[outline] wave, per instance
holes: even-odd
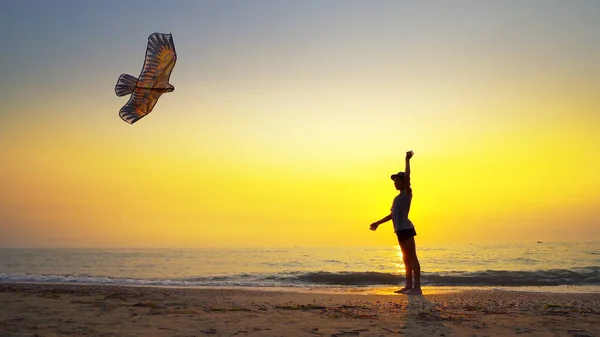
[[[559,269],[532,271],[489,271],[465,273],[454,272],[439,275],[433,274],[426,277],[429,282],[434,285],[447,286],[458,286],[462,285],[471,286],[545,286],[572,285],[600,285],[600,267],[586,267],[575,270]]]
[[[179,286],[206,286],[215,287],[224,286],[247,287],[319,287],[352,286],[357,287],[398,285],[404,281],[404,276],[399,274],[380,272],[333,272],[319,271],[317,272],[285,272],[267,275],[261,274],[245,274],[203,277],[164,279],[147,279],[69,274],[61,275],[7,274],[0,273],[0,282],[21,282],[108,284],[136,285]],[[594,266],[570,270],[566,269],[559,269],[528,271],[497,271],[493,270],[472,272],[457,271],[447,272],[422,273],[422,281],[423,285],[440,286],[534,286],[587,285],[600,286],[600,267]]]
[[[529,271],[496,271],[492,270],[473,272],[448,272],[422,273],[422,283],[426,285],[443,286],[542,286],[565,285],[600,285],[600,267],[586,267],[574,270],[560,269]],[[286,277],[287,280],[310,284],[353,286],[388,285],[395,285],[401,283],[405,276],[391,273],[371,272],[348,272],[334,273],[321,271]]]

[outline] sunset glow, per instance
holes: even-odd
[[[395,191],[389,175],[404,168],[403,153],[412,149],[416,153],[412,161],[414,198],[410,215],[422,244],[515,241],[599,240],[600,170],[600,2],[507,1],[483,5],[476,1],[441,2],[351,1],[174,2],[140,6],[139,0],[121,4],[62,1],[58,4],[21,1],[2,6],[0,25],[13,48],[0,50],[0,163],[0,247],[158,247],[388,245],[395,243],[391,222],[371,233],[368,224],[388,214]],[[172,32],[179,57],[171,78],[176,91],[162,96],[152,113],[132,126],[124,123],[117,114],[126,99],[116,97],[113,89],[119,74],[141,69],[146,38],[153,32]],[[117,23],[132,15],[146,18],[127,31]]]

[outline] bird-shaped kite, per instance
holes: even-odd
[[[133,76],[128,74],[122,74],[119,78],[115,87],[116,96],[122,96],[131,94],[129,101],[120,109],[119,114],[122,119],[130,124],[134,123],[151,112],[156,103],[162,94],[174,91],[174,86],[169,83],[169,79],[176,62],[177,57],[173,41],[171,34],[159,33],[155,33],[149,36],[144,65],[138,79]]]

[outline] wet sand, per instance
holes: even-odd
[[[54,284],[0,284],[0,336],[260,336],[512,336],[516,335],[537,336],[600,336],[600,294],[561,294],[531,293],[491,290],[470,290],[445,293],[426,288],[423,295],[395,295],[352,293],[329,293],[210,288],[195,289],[183,288]]]

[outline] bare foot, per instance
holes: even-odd
[[[413,288],[404,292],[403,293],[403,294],[412,295],[417,295],[422,294],[422,291],[420,287],[418,288]]]
[[[400,294],[410,290],[413,288],[409,287],[404,287],[404,288],[394,291],[394,293]]]

